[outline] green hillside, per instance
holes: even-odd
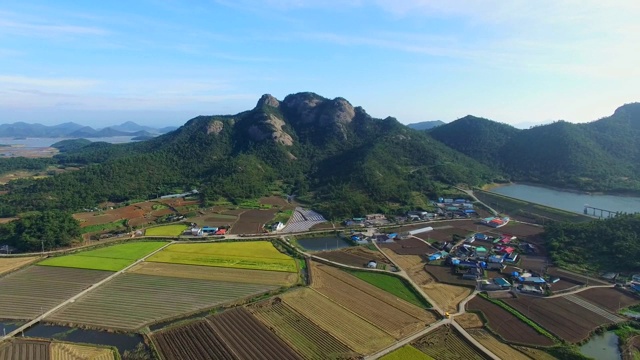
[[[429,132],[432,137],[482,163],[496,167],[513,181],[526,181],[590,191],[640,191],[640,140],[640,104],[635,103],[622,106],[611,116],[586,124],[573,124],[562,121],[525,130],[519,130],[507,125],[480,118],[469,116],[441,126]]]
[[[236,203],[269,194],[273,191],[297,195],[313,204],[331,219],[411,205],[414,191],[433,196],[445,184],[462,184],[479,185],[495,179],[494,171],[433,139],[425,133],[407,128],[393,118],[376,119],[341,98],[331,100],[312,93],[291,94],[281,101],[267,95],[262,97],[254,109],[234,115],[196,117],[177,130],[145,142],[119,145],[96,143],[65,147],[66,151],[54,158],[59,164],[85,166],[80,170],[36,181],[30,180],[10,183],[5,188],[10,193],[0,196],[0,215],[6,216],[26,211],[51,209],[75,211],[106,201],[118,202],[131,199],[145,199],[181,189],[198,188],[205,203],[225,199]]]

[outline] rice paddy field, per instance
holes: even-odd
[[[145,236],[179,236],[187,229],[187,225],[179,224],[174,225],[167,225],[149,228],[145,230]]]
[[[202,311],[220,305],[276,289],[274,285],[253,284],[159,276],[126,273],[116,277],[112,280],[67,306],[47,317],[48,321],[73,325],[85,325],[100,328],[133,331],[152,323]]]
[[[109,276],[112,272],[56,267],[32,266],[7,275],[0,279],[0,319],[32,319],[47,311],[99,281]]]
[[[410,345],[406,345],[380,358],[380,360],[409,360],[407,359],[416,360],[435,360],[433,358]]]
[[[17,338],[0,344],[0,360],[114,360],[116,359],[114,350],[107,348],[90,346],[70,343],[44,340],[21,339]]]
[[[154,242],[140,241],[114,245],[93,250],[79,252],[72,254],[48,258],[38,263],[38,265],[60,267],[112,271],[118,271],[125,268],[137,260],[167,244],[166,242]]]
[[[295,260],[289,256],[278,251],[269,241],[250,241],[248,242],[230,242],[187,244],[173,244],[150,257],[147,261],[156,262],[192,265],[197,265],[218,267],[286,272],[297,272],[298,270]]]
[[[8,258],[0,257],[0,275],[16,270],[33,262],[37,260],[40,257],[14,257]]]

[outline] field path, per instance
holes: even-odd
[[[43,314],[21,326],[0,339],[1,342],[14,336],[29,328],[60,309],[69,304],[74,302],[81,297],[93,290],[97,289],[102,285],[113,279],[117,276],[125,272],[129,269],[142,262],[147,258],[162,250],[175,242],[172,241],[152,252],[134,262],[125,268],[94,284],[88,288],[63,302]]]

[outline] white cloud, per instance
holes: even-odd
[[[51,78],[31,77],[16,75],[0,75],[0,89],[16,88],[29,88],[67,90],[74,90],[87,89],[96,86],[99,82],[92,79],[70,78]]]

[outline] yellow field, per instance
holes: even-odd
[[[465,287],[439,283],[428,273],[423,268],[424,264],[421,258],[415,255],[399,255],[389,249],[382,249],[385,254],[394,262],[404,270],[413,281],[419,285],[427,296],[441,308],[445,311],[452,313],[457,312],[457,308],[459,303],[472,293],[472,289]]]
[[[520,360],[531,360],[531,358],[512,347],[500,341],[487,331],[482,329],[470,329],[466,331],[477,341],[501,359]]]
[[[153,262],[208,266],[232,268],[289,272],[298,272],[295,260],[289,256],[278,251],[270,242],[262,241],[252,241],[250,242],[230,242],[187,244],[174,244],[149,258],[148,261]]]
[[[129,272],[140,274],[183,278],[247,283],[286,286],[294,285],[298,280],[298,274],[295,273],[240,269],[217,267],[163,263],[147,262],[142,262],[132,268]]]
[[[314,290],[307,288],[301,290],[287,293],[281,297],[287,304],[328,332],[355,351],[362,354],[370,354],[385,348],[394,342],[393,338],[381,330],[349,311],[338,305]]]
[[[484,324],[481,318],[477,314],[468,312],[461,315],[455,317],[455,321],[462,327],[465,329],[482,328]]]
[[[12,258],[0,258],[0,275],[11,271],[19,268],[37,260],[40,257],[14,257]]]
[[[51,360],[114,360],[115,358],[113,350],[105,348],[96,347],[64,343],[53,342],[50,349],[51,353]]]
[[[187,225],[179,225],[169,225],[161,226],[150,228],[145,230],[145,236],[179,236],[187,229]]]

